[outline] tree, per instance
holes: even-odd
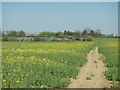
[[[51,36],[55,36],[55,33],[53,32],[41,32],[40,35],[46,35],[50,37]]]
[[[13,30],[11,30],[9,34],[11,35],[9,36],[16,37],[17,36],[17,32]]]
[[[4,37],[3,36],[2,41],[9,41],[8,37]]]
[[[112,32],[111,37],[114,37],[114,34]]]
[[[57,33],[56,32],[55,37],[59,37],[60,35],[61,34]]]
[[[81,31],[77,30],[76,30],[73,35],[73,36],[77,37],[81,37]]]
[[[54,32],[50,32],[50,36],[55,36],[55,33]]]
[[[89,34],[94,33],[90,31],[93,29],[87,28],[83,31],[82,35],[83,37],[87,37]]]
[[[5,31],[2,31],[2,36],[5,36]]]
[[[67,35],[70,36],[71,34],[69,30],[68,31]]]
[[[64,35],[64,33],[62,32],[56,32],[55,37],[60,37]]]
[[[67,31],[65,29],[64,34],[65,35],[67,35]]]
[[[85,37],[87,36],[87,30],[85,30],[82,32],[82,36]]]
[[[87,31],[87,34],[91,32],[90,31],[93,29],[88,28],[84,29]]]
[[[91,32],[87,35],[92,36],[96,35],[94,34],[96,33],[92,30],[89,31]]]
[[[95,37],[100,37],[101,35],[101,31],[102,30],[98,29],[96,30],[95,31]]]
[[[71,36],[72,34],[73,33],[68,30],[67,32],[65,29],[64,34],[65,35]]]
[[[21,31],[18,32],[18,36],[23,37],[27,34],[25,32],[21,30]]]
[[[6,36],[10,36],[10,31],[6,31]]]

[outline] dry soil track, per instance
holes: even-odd
[[[89,52],[87,56],[88,62],[80,69],[80,73],[78,74],[77,79],[71,79],[71,84],[67,87],[70,88],[110,88],[110,84],[111,82],[105,79],[105,75],[104,77],[103,73],[106,69],[105,64],[103,62],[100,57],[103,55],[99,54],[98,49],[98,47],[96,47],[96,48]]]

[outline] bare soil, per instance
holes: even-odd
[[[102,54],[99,54],[98,49],[98,47],[96,47],[96,48],[89,52],[87,56],[88,62],[80,69],[80,73],[78,74],[77,79],[71,79],[71,84],[66,88],[109,88],[111,87],[111,83],[110,81],[106,80],[105,75],[104,77],[103,73],[107,68],[105,66],[105,64],[104,64],[102,59],[101,58]]]

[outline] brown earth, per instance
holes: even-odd
[[[99,54],[98,49],[98,47],[96,47],[96,48],[89,52],[87,56],[88,62],[80,69],[80,73],[78,74],[77,79],[71,79],[71,84],[66,88],[110,88],[111,86],[111,82],[105,79],[105,75],[104,77],[103,73],[107,68],[106,69],[105,65],[101,59],[102,54]]]

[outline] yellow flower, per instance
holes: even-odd
[[[41,88],[45,87],[43,86],[45,85],[41,85]]]
[[[7,74],[10,75],[10,73]]]
[[[44,58],[43,60],[45,60]]]
[[[17,82],[21,82],[17,80],[16,82],[19,83]]]
[[[4,78],[3,82],[7,81],[5,80]]]

